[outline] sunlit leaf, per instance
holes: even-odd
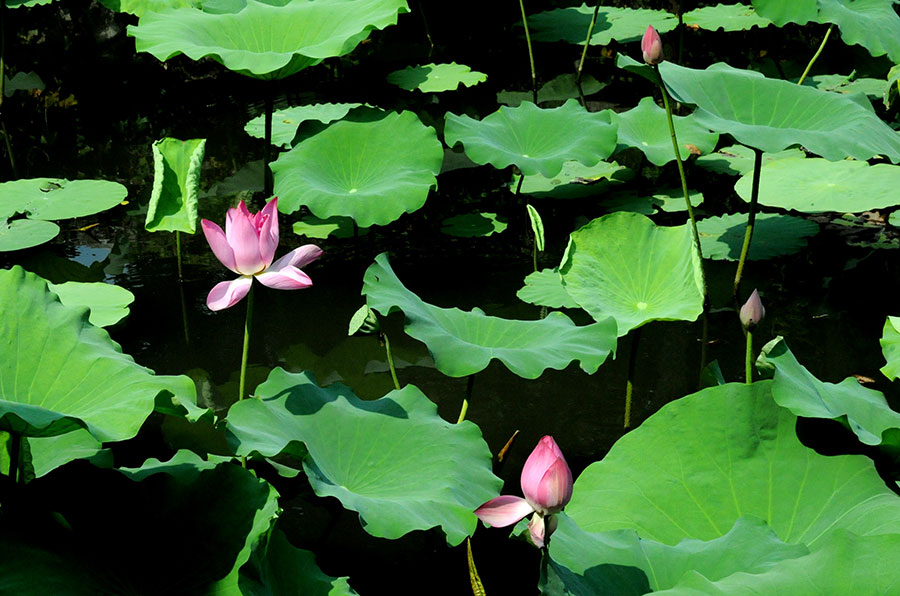
[[[647,193],[642,193],[635,191],[621,191],[602,197],[598,204],[606,211],[626,211],[648,215],[655,213],[657,209],[666,212],[678,212],[687,210],[682,188],[652,190]],[[696,207],[704,201],[704,195],[698,191],[689,189],[688,194],[692,207]]]
[[[39,220],[25,219],[14,219],[0,223],[0,252],[12,251],[39,245],[49,241],[56,237],[60,231],[59,226],[52,222]]]
[[[888,316],[886,319],[880,344],[887,364],[881,368],[881,372],[890,379],[894,380],[900,377],[900,317]]]
[[[802,25],[808,22],[817,20],[818,9],[817,0],[791,0],[787,3],[783,0],[752,0],[752,4],[759,15],[772,21],[780,28],[788,23],[796,23]]]
[[[295,234],[302,235],[309,238],[320,239],[324,239],[330,236],[337,238],[348,238],[356,235],[363,236],[368,234],[368,228],[360,228],[354,224],[354,220],[348,217],[335,216],[325,219],[323,219],[310,215],[302,218],[293,224],[292,229]]]
[[[884,87],[884,81],[880,79],[870,78],[858,78],[852,75],[819,75],[809,76],[805,79],[803,84],[819,89],[827,91],[845,94],[860,93],[867,95],[871,100],[881,97]]]
[[[538,198],[554,198],[567,199],[601,195],[608,190],[632,179],[635,175],[634,171],[615,162],[600,161],[596,165],[588,167],[575,161],[565,161],[559,174],[551,178],[538,174],[526,176],[520,189],[521,193],[528,194]],[[514,174],[510,183],[510,189],[517,189],[520,174]]]
[[[530,204],[526,204],[526,207],[534,236],[535,249],[541,253],[544,249],[544,228],[542,219],[536,209]]]
[[[152,144],[154,163],[154,181],[144,227],[149,231],[178,231],[193,234],[196,230],[198,214],[198,192],[202,163],[205,150],[206,139],[192,139],[184,141],[172,138],[165,138]]]
[[[807,244],[807,238],[819,233],[819,226],[814,222],[798,217],[778,214],[756,213],[753,240],[746,258],[750,260],[764,260],[795,253],[803,249]],[[742,249],[748,217],[744,214],[730,214],[722,216],[706,218],[698,221],[698,229],[703,257],[717,260],[738,260]]]
[[[525,285],[517,292],[517,297],[525,302],[552,308],[579,308],[578,304],[567,292],[557,268],[552,269],[545,269],[529,274],[524,281]]]
[[[672,139],[665,110],[656,105],[650,96],[641,99],[637,106],[625,112],[611,114],[612,121],[618,125],[618,151],[628,147],[634,147],[644,153],[649,161],[659,167],[676,159],[672,145]],[[706,128],[697,124],[691,116],[673,118],[681,160],[687,160],[693,152],[685,145],[692,145],[703,154],[707,154],[715,149],[719,135],[711,132]]]
[[[78,429],[71,432],[51,437],[30,437],[28,441],[35,477],[39,478],[67,463],[79,459],[93,459],[99,457],[105,459],[108,467],[112,467],[112,453],[108,449],[104,452],[102,444],[85,429]]]
[[[388,82],[410,91],[417,89],[424,93],[450,91],[455,90],[461,85],[471,87],[487,80],[487,75],[477,71],[472,71],[470,67],[452,62],[448,64],[430,64],[407,68],[390,73],[387,77]]]
[[[154,11],[161,11],[170,8],[192,7],[198,8],[203,4],[202,0],[98,0],[111,11],[129,13],[141,17],[147,12]]]
[[[602,83],[589,74],[583,74],[580,81],[576,84],[576,75],[572,73],[565,73],[550,80],[539,88],[537,101],[538,105],[548,102],[564,102],[569,99],[577,99],[581,97],[589,97],[606,87],[607,83]],[[533,93],[529,91],[502,91],[497,93],[497,102],[515,108],[524,102],[533,102]]]
[[[105,327],[117,323],[129,314],[129,306],[134,300],[134,295],[125,288],[111,284],[99,282],[86,283],[73,281],[60,284],[49,284],[49,289],[58,295],[61,302],[67,307],[88,307],[90,311],[90,323],[99,327]]]
[[[708,30],[715,31],[720,29],[727,32],[747,30],[756,27],[764,28],[773,25],[772,21],[757,14],[753,7],[740,3],[735,4],[721,4],[714,6],[707,6],[691,10],[683,14],[683,22],[689,27],[695,27]]]
[[[92,215],[109,209],[119,204],[127,196],[127,189],[119,183],[101,180],[78,180],[72,181],[48,178],[23,179],[0,183],[0,217],[9,218],[18,213],[25,213],[30,219],[41,220],[60,220]]]
[[[589,45],[608,45],[611,41],[628,42],[640,39],[648,25],[652,25],[660,34],[674,29],[678,24],[677,18],[667,11],[608,6],[600,6],[593,32]],[[595,5],[583,4],[577,7],[561,8],[528,16],[528,23],[533,41],[562,41],[583,45],[589,28]]]
[[[271,141],[273,145],[280,146],[286,149],[290,147],[300,125],[305,121],[314,120],[326,124],[344,117],[353,109],[362,105],[358,103],[321,103],[287,108],[273,111],[272,119]],[[265,139],[265,115],[261,114],[248,122],[244,129],[247,134],[256,138]]]
[[[742,145],[735,145],[722,148],[713,153],[698,157],[695,163],[700,167],[720,174],[741,175],[752,173],[754,165],[755,155],[753,150]],[[775,153],[763,153],[762,164],[764,165],[772,161],[805,157],[805,153],[799,147]]]
[[[828,22],[837,24],[840,30],[842,40],[849,45],[861,45],[874,57],[886,55],[894,62],[900,62],[900,18],[895,9],[896,0],[817,0],[819,7],[819,22]]]

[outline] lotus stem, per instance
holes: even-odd
[[[589,45],[590,40],[592,36],[599,10],[600,6],[599,0],[595,5],[595,6],[582,53],[577,69],[576,78],[576,84],[579,88],[580,92],[580,84],[582,75],[582,71]],[[582,104],[584,104],[583,93],[582,95]]]
[[[273,176],[269,166],[271,159],[271,146],[272,129],[273,107],[274,102],[273,91],[271,82],[266,82],[265,105],[265,130],[264,137],[265,143],[263,171],[264,169],[264,194],[266,199],[272,196],[274,187]]]
[[[180,232],[176,230],[175,234],[176,242],[176,252],[177,266],[178,280],[179,282],[183,281],[182,258],[181,243]]]
[[[429,51],[428,55],[429,59],[432,55],[434,50],[434,43],[430,33],[430,29],[424,11],[423,4],[420,0],[419,2],[417,2],[419,15],[420,14],[424,29],[425,35],[428,41],[429,45]]]
[[[528,51],[530,66],[532,83],[533,101],[537,106],[538,100],[536,81],[536,73],[531,40],[524,7],[523,0],[519,0],[520,9],[523,23]]]
[[[468,567],[473,596],[486,596],[486,593],[476,568],[473,556],[470,537],[467,537],[467,551]]]
[[[677,54],[678,64],[683,64],[684,31],[684,27],[682,7],[680,2],[677,7],[678,29],[679,34],[678,39],[678,52]]]
[[[185,344],[189,346],[189,333],[188,318],[186,302],[184,292],[183,281],[179,279],[179,290],[181,306]]]
[[[760,177],[763,151],[754,147],[755,154],[754,167],[750,205],[746,230],[733,287],[733,297],[737,298],[744,266],[748,254],[752,236],[757,206]]]
[[[468,408],[469,402],[471,398],[473,390],[474,382],[474,374],[468,376],[466,390],[466,394],[463,401],[457,423],[458,424],[465,420]]]
[[[631,419],[632,399],[636,365],[638,349],[641,336],[642,329],[640,327],[632,331],[632,340],[630,349],[626,388],[624,422],[624,428],[627,429],[631,427]]]
[[[821,54],[835,24],[831,23],[829,26],[824,37],[817,50],[807,65],[798,82],[798,85],[802,85],[811,68]]]
[[[252,284],[247,296],[247,311],[244,328],[244,334],[239,382],[239,394],[238,401],[242,400],[245,396],[246,376],[246,372],[250,339],[252,320],[254,288]]]
[[[12,431],[8,431],[9,436],[7,441],[9,458],[9,478],[14,485],[20,481],[21,476],[20,472],[21,446],[22,438],[20,434]]]
[[[753,359],[752,336],[752,330],[748,329],[746,331],[746,341],[745,364],[745,384],[752,384],[752,367]]]
[[[396,390],[400,390],[400,386],[396,372],[395,365],[393,359],[389,340],[387,334],[382,332],[381,337],[385,347],[386,355],[393,383]]]

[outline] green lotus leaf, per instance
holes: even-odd
[[[244,399],[231,407],[226,426],[235,441],[237,454],[258,453],[266,457],[275,456],[300,441],[309,451],[302,464],[316,495],[337,497],[346,508],[358,512],[366,532],[378,537],[397,538],[409,532],[440,526],[452,546],[459,543],[476,528],[475,508],[497,494],[502,483],[491,471],[491,453],[474,423],[450,424],[438,416],[436,406],[413,385],[391,392],[381,399],[363,402],[347,387],[337,383],[321,389],[306,373],[291,374],[277,367],[256,390],[256,399]]]
[[[365,273],[363,291],[369,307],[385,315],[396,309],[402,310],[406,318],[405,331],[412,337],[426,344],[434,359],[436,368],[450,377],[462,377],[482,371],[495,357],[516,375],[530,379],[538,378],[546,368],[561,370],[575,360],[579,361],[582,369],[589,374],[594,373],[616,347],[615,322],[608,317],[588,326],[576,326],[563,313],[551,312],[546,318],[537,320],[512,320],[489,316],[478,308],[468,312],[454,308],[446,309],[428,304],[404,287],[388,263],[387,255],[382,253]]]
[[[275,527],[266,540],[254,552],[248,565],[241,570],[239,585],[241,594],[247,596],[351,596],[358,594],[349,586],[345,577],[334,578],[323,573],[315,563],[315,556],[312,552],[294,547],[287,539],[284,533]]]
[[[304,122],[312,120],[325,124],[344,118],[352,109],[363,105],[358,103],[325,103],[291,107],[274,111],[272,117],[271,144],[289,149],[299,127]],[[263,114],[249,121],[245,126],[245,132],[249,135],[261,139],[265,139],[265,115]]]
[[[55,0],[6,0],[6,6],[10,8],[30,7],[49,4]]]
[[[4,80],[3,96],[10,97],[17,91],[27,91],[38,90],[42,91],[46,88],[43,81],[37,73],[32,71],[27,73],[23,72],[17,72],[11,78],[3,74]]]
[[[18,213],[25,213],[30,219],[41,220],[61,220],[92,215],[109,209],[119,204],[127,195],[127,189],[119,183],[100,180],[79,180],[73,181],[45,178],[23,179],[0,183],[0,217],[9,218]]]
[[[5,523],[0,534],[0,593],[48,595],[129,594],[237,594],[237,570],[249,560],[252,548],[270,527],[278,508],[276,490],[238,465],[224,464],[210,469],[194,455],[195,469],[187,471],[185,457],[178,465],[178,473],[156,473],[137,482],[115,471],[83,468],[76,473],[49,475],[33,487],[36,502],[48,508],[19,513],[16,523]],[[51,513],[64,523],[47,524]]]
[[[879,370],[890,380],[894,380],[900,377],[900,317],[888,316],[886,319],[880,344],[887,364]]]
[[[653,67],[643,62],[638,62],[629,56],[618,53],[616,56],[616,66],[622,69],[637,75],[657,85],[661,84],[661,80],[658,71]]]
[[[59,226],[49,221],[26,219],[13,219],[0,223],[0,252],[13,251],[40,245],[53,239],[59,234],[60,230]]]
[[[802,25],[810,21],[817,21],[818,9],[817,0],[792,0],[788,2],[781,0],[752,0],[752,4],[758,14],[762,17],[773,21],[776,26],[781,27],[788,23],[796,23]]]
[[[682,188],[660,189],[648,195],[632,191],[621,191],[602,198],[598,205],[608,212],[619,211],[625,211],[649,215],[653,213],[658,209],[665,212],[678,212],[687,210]],[[698,191],[689,189],[688,194],[692,207],[696,207],[704,201],[704,195]]]
[[[900,65],[894,65],[887,74],[887,85],[883,87],[883,92],[882,96],[884,105],[886,109],[890,108],[892,101],[893,94],[900,93]]]
[[[774,366],[772,393],[776,402],[798,416],[809,418],[842,419],[864,444],[871,445],[882,444],[884,433],[889,429],[896,429],[894,435],[900,434],[900,414],[892,410],[881,392],[864,387],[852,376],[837,384],[820,381],[798,362],[783,339],[778,338],[767,344],[763,351],[766,364]]]
[[[67,307],[88,307],[90,311],[90,323],[99,327],[114,325],[129,314],[129,306],[134,300],[134,295],[126,289],[112,284],[98,282],[86,283],[73,281],[60,284],[48,284],[49,289],[58,295],[60,300]]]
[[[445,139],[450,147],[461,141],[468,156],[475,162],[483,165],[489,163],[499,169],[515,164],[527,177],[538,173],[551,179],[559,173],[566,161],[575,160],[587,166],[593,166],[610,155],[616,145],[616,126],[610,122],[609,111],[589,113],[574,100],[569,100],[558,108],[542,109],[531,103],[523,103],[517,108],[504,107],[480,121],[447,113],[445,125]]]
[[[719,174],[740,175],[752,173],[754,166],[755,155],[753,150],[742,145],[734,145],[720,149],[716,152],[698,157],[695,162],[697,166]],[[772,161],[784,159],[804,158],[805,154],[801,149],[795,148],[776,153],[764,153],[762,160],[763,166]]]
[[[139,17],[143,17],[145,13],[153,11],[157,12],[172,8],[178,8],[187,7],[200,8],[201,4],[205,4],[200,0],[99,0],[107,9],[117,12],[123,12],[135,15]]]
[[[552,269],[546,269],[529,274],[524,281],[525,285],[517,292],[517,297],[525,302],[552,308],[579,308],[578,304],[567,292],[557,268]]]
[[[900,498],[886,486],[869,458],[855,455],[823,456],[801,444],[795,432],[797,416],[776,404],[771,395],[772,381],[762,381],[751,384],[729,384],[704,390],[668,404],[618,441],[603,460],[590,465],[578,478],[566,513],[586,532],[632,529],[642,538],[674,546],[686,538],[708,541],[724,536],[742,515],[765,520],[782,542],[805,545],[812,550],[829,539],[834,530],[845,529],[861,535],[900,534]]]
[[[397,22],[398,13],[409,11],[405,0],[294,0],[281,7],[254,0],[246,0],[246,7],[238,12],[215,14],[192,8],[179,8],[146,13],[136,26],[128,25],[128,35],[136,38],[136,50],[150,53],[162,61],[183,53],[195,61],[209,55],[229,69],[256,78],[277,79],[286,77],[325,59],[350,53],[373,29],[382,29]]]
[[[608,577],[623,567],[630,567],[642,570],[649,589],[639,594],[664,590],[677,585],[685,575],[699,574],[713,581],[741,572],[748,574],[762,573],[781,561],[806,556],[810,550],[802,544],[786,544],[779,539],[763,520],[751,517],[740,517],[728,532],[717,538],[707,541],[686,538],[673,546],[640,537],[634,530],[624,530],[601,532],[587,532],[580,528],[565,514],[560,518],[559,528],[550,544],[550,553],[554,560],[579,576],[596,581],[603,577]]]
[[[808,556],[785,560],[760,573],[752,575],[738,573],[717,581],[711,581],[698,574],[687,575],[675,588],[655,593],[664,596],[699,596],[710,595],[749,596],[761,594],[834,594],[860,593],[871,594],[889,594],[895,589],[900,579],[896,566],[887,563],[886,557],[900,553],[900,536],[894,534],[873,536],[858,536],[849,531],[838,530],[823,544]]]
[[[102,444],[98,441],[85,429],[78,429],[68,433],[51,437],[32,437],[28,439],[28,446],[31,456],[31,463],[36,478],[40,478],[55,469],[78,459],[91,459],[95,464],[102,463],[107,467],[112,467],[112,451],[103,449]]]
[[[538,89],[537,105],[547,102],[564,102],[569,99],[577,99],[591,96],[606,87],[607,83],[602,83],[592,76],[584,73],[579,85],[576,81],[576,75],[572,73],[564,73],[553,78]],[[533,102],[533,93],[529,91],[502,91],[497,93],[497,102],[515,108],[524,102]]]
[[[593,32],[589,45],[608,45],[611,41],[626,42],[638,40],[642,37],[648,25],[652,25],[660,34],[674,29],[679,24],[676,16],[663,10],[624,8],[609,6],[600,6]],[[582,4],[581,6],[556,9],[528,16],[528,23],[533,40],[550,42],[561,41],[583,45],[592,19],[594,9],[593,5]]]
[[[567,260],[559,269],[568,294],[596,320],[612,316],[617,322],[619,337],[652,320],[695,320],[702,312],[704,291],[700,257],[695,249],[690,226],[660,227],[642,215],[620,212],[598,218],[571,234]]]
[[[487,75],[477,71],[472,71],[470,67],[452,62],[448,64],[430,64],[410,67],[390,73],[387,77],[388,82],[408,91],[418,90],[424,93],[450,91],[456,90],[461,85],[471,87],[487,80]]]
[[[551,178],[538,174],[526,176],[520,189],[521,193],[528,194],[538,198],[558,198],[563,199],[588,197],[602,194],[609,189],[628,181],[634,177],[634,171],[615,162],[600,161],[596,165],[588,167],[576,161],[566,161],[557,175]],[[514,174],[509,189],[518,189],[518,181],[520,174]]]
[[[886,55],[895,63],[900,62],[900,17],[895,10],[895,0],[817,0],[819,7],[819,22],[836,23],[840,29],[842,40],[849,45],[861,45],[874,57]]]
[[[760,204],[809,213],[827,211],[857,213],[868,210],[893,206],[899,202],[895,192],[900,185],[900,166],[885,164],[870,166],[864,161],[843,160],[835,162],[814,158],[775,161],[763,166],[760,178],[758,200]],[[735,184],[735,190],[742,199],[749,202],[751,195],[752,174],[746,174]]]
[[[330,236],[337,238],[349,238],[355,235],[364,236],[368,234],[368,228],[360,228],[354,225],[354,221],[351,218],[336,216],[324,219],[309,215],[302,218],[293,224],[292,229],[294,233],[300,235],[315,239],[324,239]]]
[[[825,92],[781,80],[769,79],[754,71],[736,69],[722,63],[715,64],[704,70],[689,69],[664,61],[659,68],[667,87],[679,101],[697,106],[694,116],[698,124],[721,133],[729,133],[740,143],[773,153],[797,144],[829,160],[838,160],[848,157],[865,160],[877,155],[884,155],[894,162],[900,161],[900,136],[876,116],[869,105],[863,105],[850,96]]]
[[[206,139],[192,139],[185,141],[172,138],[165,138],[152,144],[154,163],[154,181],[145,222],[145,229],[149,231],[178,231],[192,234],[196,232],[198,213],[198,190],[202,163],[205,150]]]
[[[195,390],[192,380],[183,376],[155,376],[150,370],[138,365],[113,342],[105,331],[88,323],[87,308],[67,307],[49,290],[44,280],[17,267],[0,271],[0,339],[3,357],[0,369],[0,428],[27,436],[54,436],[85,427],[98,441],[117,441],[133,437],[153,410],[156,396],[167,391],[184,403],[195,403]]]
[[[414,112],[389,113],[381,120],[370,122],[336,122],[320,133],[300,143],[271,164],[274,177],[275,192],[280,198],[278,208],[284,213],[292,213],[305,204],[318,217],[344,216],[353,218],[359,226],[386,225],[402,215],[417,210],[424,204],[430,189],[437,184],[436,175],[440,172],[443,150],[434,130],[422,124]]]
[[[727,32],[747,30],[756,27],[764,28],[774,24],[769,19],[758,15],[752,6],[738,3],[729,5],[721,4],[714,6],[707,6],[691,10],[683,14],[683,21],[686,26],[714,31],[721,29]]]
[[[484,212],[474,212],[456,216],[445,219],[442,223],[441,232],[455,237],[483,237],[504,232],[508,225],[505,219],[494,213]]]
[[[808,237],[816,235],[819,231],[819,226],[814,222],[798,217],[777,214],[757,213],[753,233],[753,240],[747,256],[748,260],[765,260],[798,252],[806,246]],[[717,260],[738,260],[742,249],[747,221],[746,214],[732,214],[722,216],[706,218],[697,222],[703,257]]]
[[[872,78],[856,78],[854,72],[849,75],[821,75],[809,76],[805,79],[803,84],[819,89],[827,91],[845,94],[860,93],[865,94],[871,100],[882,97],[884,88],[884,80]]]
[[[651,97],[643,97],[636,107],[626,112],[611,114],[612,122],[618,125],[618,150],[633,146],[643,152],[649,161],[657,166],[661,166],[675,159],[673,147],[665,110],[659,107]],[[676,115],[673,119],[679,146],[679,152],[682,160],[687,160],[693,152],[687,145],[693,145],[702,154],[707,154],[715,149],[719,135],[696,123],[692,116],[680,117]]]

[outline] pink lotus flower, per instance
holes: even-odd
[[[641,46],[644,62],[650,65],[656,65],[664,61],[664,57],[661,39],[657,31],[650,25],[646,30],[641,41]]]
[[[765,309],[762,303],[757,290],[755,288],[749,298],[741,308],[739,314],[740,320],[745,329],[751,329],[757,325],[765,316]]]
[[[527,459],[522,471],[520,481],[524,498],[512,496],[500,496],[490,500],[475,510],[475,514],[484,522],[494,527],[505,527],[517,522],[529,514],[534,513],[528,525],[532,541],[538,548],[543,547],[556,527],[556,520],[551,516],[562,510],[572,497],[573,477],[562,453],[552,437],[544,436]]]
[[[217,259],[229,269],[242,276],[234,280],[218,283],[207,296],[207,305],[211,310],[216,311],[231,307],[245,297],[250,290],[254,277],[265,286],[277,289],[302,289],[312,285],[312,280],[299,268],[321,257],[322,250],[311,243],[297,248],[272,263],[279,240],[277,197],[270,200],[260,212],[251,214],[242,200],[238,206],[227,210],[225,232],[217,224],[205,219],[201,223],[204,234]]]

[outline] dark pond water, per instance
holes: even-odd
[[[204,307],[208,289],[231,274],[215,260],[201,235],[184,239],[184,284],[178,284],[172,235],[145,233],[140,208],[148,199],[152,176],[150,142],[164,136],[209,138],[202,185],[210,186],[262,155],[261,143],[243,135],[243,123],[259,111],[265,84],[228,73],[215,63],[175,59],[164,65],[135,52],[123,29],[129,18],[111,15],[99,5],[77,1],[16,16],[19,34],[9,39],[10,63],[20,70],[39,70],[51,88],[76,96],[77,106],[39,108],[25,99],[4,108],[19,158],[19,176],[96,177],[121,181],[129,187],[131,204],[99,217],[70,222],[53,246],[0,256],[5,267],[17,262],[49,278],[105,279],[127,288],[137,296],[128,319],[109,331],[126,353],[159,373],[192,375],[205,402],[222,409],[235,398],[245,304],[214,314]],[[346,337],[347,322],[361,303],[362,273],[385,250],[400,279],[427,302],[512,318],[538,318],[541,310],[514,297],[532,264],[524,210],[510,198],[508,175],[486,167],[444,173],[424,209],[360,238],[324,241],[325,256],[307,269],[316,285],[302,292],[257,291],[249,384],[261,382],[273,367],[313,371],[320,383],[344,382],[362,397],[377,398],[392,389],[383,350],[375,337]],[[821,379],[835,382],[854,374],[877,379],[882,362],[878,341],[886,314],[898,313],[898,251],[848,244],[872,241],[880,229],[827,225],[803,253],[747,266],[744,289],[760,288],[768,316],[756,332],[757,348],[776,335],[784,335],[797,358]],[[519,378],[496,362],[475,377],[468,419],[477,423],[494,453],[517,431],[521,431],[509,457],[495,470],[515,492],[522,463],[541,435],[555,435],[575,473],[600,458],[622,434],[623,400],[631,338],[621,340],[618,357],[588,376],[574,365],[530,381]],[[378,105],[419,110],[425,122],[437,121],[445,111],[487,114],[497,106],[492,95],[510,85],[523,89],[527,75],[522,47],[485,55],[491,38],[511,39],[516,13],[477,20],[437,8],[430,14],[432,35],[439,40],[435,61],[455,60],[491,73],[488,85],[442,97],[437,106],[418,96],[411,99],[368,79],[367,71],[387,72],[428,55],[413,14],[400,17],[403,28],[378,34],[349,59],[330,62],[278,85],[278,104],[365,99]],[[296,545],[314,550],[325,573],[348,576],[359,593],[466,593],[469,589],[464,548],[448,549],[440,532],[416,532],[394,542],[370,537],[336,500],[315,498],[303,477],[287,481],[260,467],[283,495],[281,524]],[[697,389],[700,323],[660,322],[646,326],[638,348],[633,418],[635,425],[667,403]],[[488,593],[534,593],[537,580],[537,549],[507,538],[504,530],[479,530],[474,543],[476,560]],[[400,383],[417,385],[435,403],[444,419],[456,420],[467,382],[435,371],[426,347],[402,334],[402,316],[393,315],[386,326],[399,366]],[[734,263],[706,262],[712,300],[709,358],[718,360],[727,380],[742,380],[744,340],[729,296]],[[546,222],[549,245],[540,265],[555,266],[577,221],[602,214],[599,199],[536,203]],[[456,240],[438,233],[443,218],[487,205],[510,215],[510,227],[502,236]],[[137,466],[144,457],[165,457],[186,440],[182,428],[154,418],[117,464]],[[706,211],[718,214],[737,204],[730,180],[693,168],[691,184],[707,194]],[[566,69],[573,53],[549,48],[539,56],[539,71],[556,74]],[[222,222],[229,198],[212,198],[201,203],[201,216]],[[626,104],[649,90],[633,91],[616,78],[608,96]],[[289,233],[289,218],[283,218],[280,254],[305,241]],[[590,64],[602,81],[612,67],[599,60]],[[896,404],[894,389],[880,380],[874,384]],[[666,186],[676,173],[667,168],[657,174]],[[575,322],[588,323],[586,315],[572,311]],[[3,160],[2,179],[13,178]],[[680,223],[675,215],[660,221]]]

